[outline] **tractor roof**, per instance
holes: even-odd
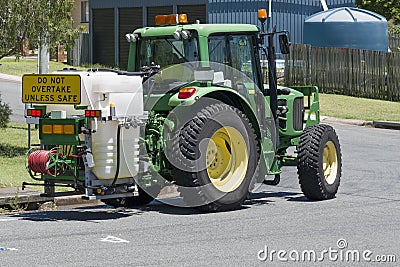
[[[247,24],[189,24],[187,25],[178,25],[166,26],[146,27],[135,30],[134,33],[139,34],[144,37],[162,36],[171,35],[176,31],[187,30],[196,30],[200,36],[208,36],[212,34],[227,33],[254,33],[259,32],[258,26]]]

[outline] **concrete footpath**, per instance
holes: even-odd
[[[82,199],[83,195],[79,194],[66,196],[61,193],[56,197],[45,197],[41,196],[41,192],[27,188],[26,187],[23,191],[21,187],[10,187],[6,188],[0,188],[0,207],[8,206],[15,207],[20,207],[24,208],[28,206],[28,209],[35,209],[44,203],[48,202],[52,202],[56,206],[62,206],[69,205],[98,203],[98,201],[90,201]]]
[[[321,123],[330,124],[330,123],[337,124],[344,124],[348,125],[361,126],[377,128],[388,129],[396,130],[400,130],[400,123],[398,122],[378,121],[365,121],[361,120],[345,119],[335,118],[331,117],[321,116]],[[400,110],[399,112],[399,117],[400,115]]]
[[[7,188],[0,188],[0,208],[3,207],[14,209],[20,209],[33,210],[40,209],[43,204],[47,207],[56,207],[74,205],[98,205],[103,203],[99,200],[88,200],[81,198],[85,195],[81,194],[67,195],[64,193],[55,193],[58,195],[55,197],[47,197],[41,196],[41,192],[27,188],[23,190],[19,187],[11,187]],[[157,198],[169,198],[178,196],[177,188],[174,186],[168,186],[163,188]]]
[[[0,73],[0,80],[8,81],[10,82],[21,83],[22,81],[22,77],[13,75],[11,75]]]

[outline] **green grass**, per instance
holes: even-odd
[[[338,95],[324,94],[320,94],[320,103],[321,115],[340,118],[373,121],[391,121],[400,122],[400,102],[393,102],[360,98]]]
[[[27,126],[22,124],[11,123],[7,129],[0,129],[0,164],[1,168],[0,177],[0,187],[21,186],[23,181],[28,181],[32,182],[32,180],[29,176],[25,168],[27,148]],[[31,130],[32,138],[32,143],[38,143],[38,135],[36,130]]]
[[[26,124],[10,123],[6,129],[0,129],[0,187],[21,187],[23,182],[37,183],[41,183],[34,180],[30,177],[26,169],[27,160],[28,144],[27,137],[28,129]],[[31,144],[39,144],[38,131],[31,127]],[[55,191],[60,192],[71,191],[71,189],[67,187],[57,187]],[[34,190],[43,191],[43,187],[39,186],[29,186],[29,188]]]
[[[37,73],[37,60],[27,59],[21,59],[18,61],[12,58],[4,58],[0,60],[0,73],[2,73],[12,75],[21,76],[24,74]],[[75,67],[59,62],[55,62],[51,61],[50,64],[50,73],[58,70],[62,70],[64,68],[76,68],[81,70],[85,70],[88,68]]]

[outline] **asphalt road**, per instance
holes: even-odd
[[[21,83],[19,82],[4,80],[0,80],[0,90],[2,102],[7,103],[10,107],[11,108],[13,113],[10,117],[10,120],[16,122],[23,123],[25,122],[24,113],[24,104],[22,104],[21,97]]]
[[[107,206],[68,208],[63,210],[32,212],[0,216],[0,257],[2,266],[193,266],[400,266],[400,131],[396,131],[349,126],[335,125],[341,142],[343,154],[343,179],[336,199],[313,203],[303,197],[299,188],[295,169],[286,169],[279,187],[262,186],[242,210],[211,214],[202,214],[192,209],[177,208],[155,203],[140,209],[115,210]],[[393,261],[392,254],[398,263],[378,263],[372,261],[382,259]],[[316,262],[309,262],[308,257],[314,252]],[[298,255],[299,262],[294,262]],[[356,255],[360,256],[359,263]]]

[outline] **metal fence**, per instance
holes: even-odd
[[[341,48],[322,48],[312,47],[308,45],[292,45],[290,54],[286,56],[285,63],[285,85],[307,85],[312,84],[318,86],[323,93],[332,93],[360,97],[393,101],[400,101],[400,53],[391,53]]]
[[[68,52],[68,64],[72,65],[73,66],[79,66],[90,63],[89,62],[89,33],[81,33],[75,42],[74,48],[72,50]]]

